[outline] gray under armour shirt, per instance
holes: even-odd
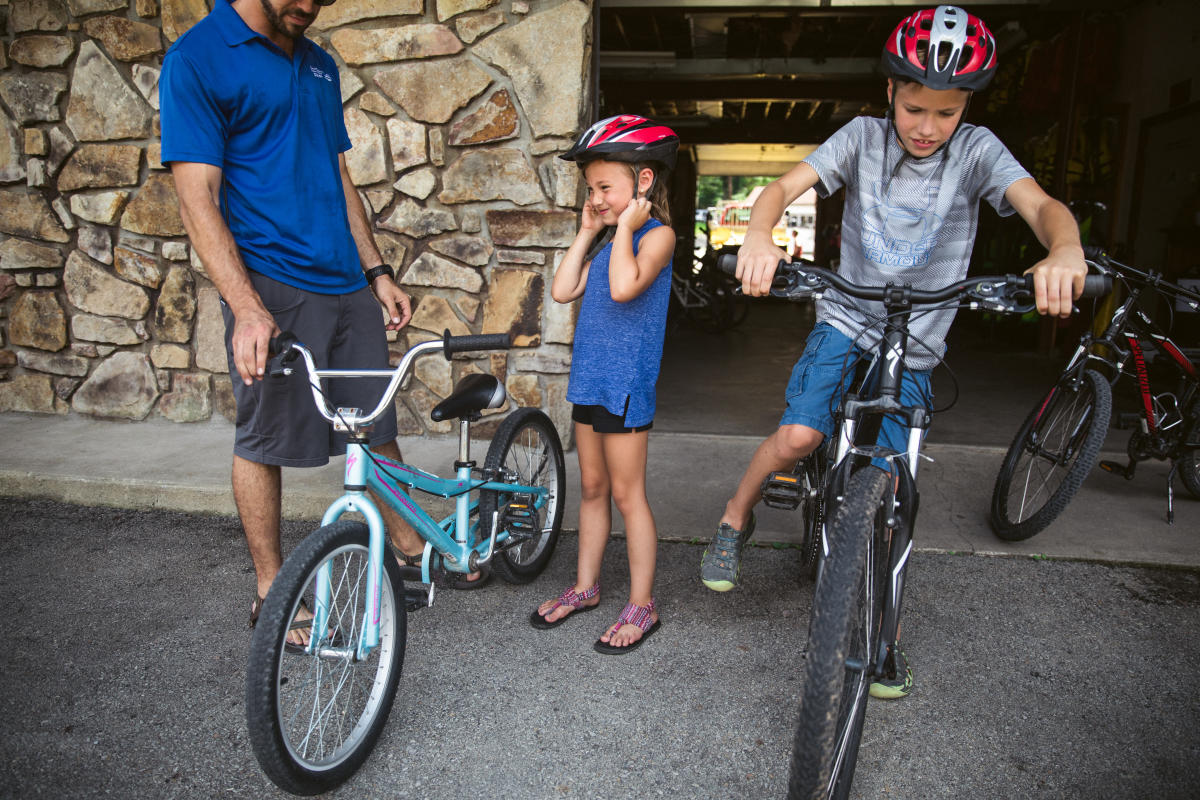
[[[1003,195],[1016,180],[1031,177],[994,134],[985,128],[963,124],[945,147],[923,159],[914,158],[903,149],[886,119],[860,116],[843,127],[804,160],[820,177],[815,189],[824,198],[846,186],[838,274],[855,283],[882,286],[888,282],[907,283],[922,289],[938,289],[965,277],[977,229],[980,199],[984,199],[1004,217],[1015,212]],[[910,321],[911,336],[906,365],[911,369],[932,369],[945,352],[945,338],[957,310],[949,309],[922,314],[919,306]],[[831,290],[817,305],[817,320],[829,322],[852,339],[860,334],[869,319],[860,308],[875,317],[883,316],[883,304],[851,299]],[[876,326],[859,341],[868,348],[878,342],[882,330]],[[859,308],[849,308],[841,302],[853,303]]]

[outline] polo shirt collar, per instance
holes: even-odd
[[[233,8],[230,0],[217,0],[211,13],[217,28],[227,45],[232,47],[260,37],[260,35],[251,29]]]
[[[228,46],[233,47],[256,39],[269,40],[249,27],[232,6],[232,0],[216,0],[211,14],[218,30],[223,39]],[[302,37],[296,40],[296,52],[304,51],[310,43],[306,37]]]

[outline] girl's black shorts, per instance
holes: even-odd
[[[592,426],[596,433],[633,433],[646,431],[652,428],[652,422],[641,426],[629,427],[625,425],[625,415],[618,416],[613,414],[601,405],[585,405],[573,404],[572,411],[572,421]]]

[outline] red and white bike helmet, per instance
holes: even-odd
[[[675,167],[679,138],[672,129],[638,115],[619,115],[599,121],[585,131],[568,151],[559,157],[564,160],[573,161],[581,165],[596,159],[634,163],[657,163],[667,172]]]
[[[912,80],[934,90],[959,89],[974,91],[985,89],[994,76],[997,65],[997,46],[994,36],[982,20],[958,7],[944,5],[915,12],[900,22],[885,44],[881,60],[884,72],[891,77]]]

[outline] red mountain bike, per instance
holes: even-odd
[[[1097,462],[1112,416],[1112,388],[1123,374],[1135,381],[1141,409],[1129,419],[1123,414],[1120,427],[1136,426],[1127,446],[1128,464],[1101,461],[1102,469],[1132,479],[1138,462],[1152,458],[1171,462],[1167,481],[1168,523],[1173,521],[1173,482],[1177,474],[1190,495],[1200,500],[1200,368],[1169,338],[1138,304],[1148,296],[1162,295],[1200,312],[1200,294],[1165,280],[1159,272],[1144,272],[1091,250],[1087,255],[1094,268],[1124,283],[1129,297],[1115,310],[1104,333],[1099,338],[1086,333],[1054,387],[1038,402],[1019,430],[1002,463],[993,492],[990,517],[997,536],[1008,541],[1026,540],[1043,530],[1062,512]],[[1151,356],[1162,356],[1176,376],[1171,386],[1152,385],[1148,364]]]

